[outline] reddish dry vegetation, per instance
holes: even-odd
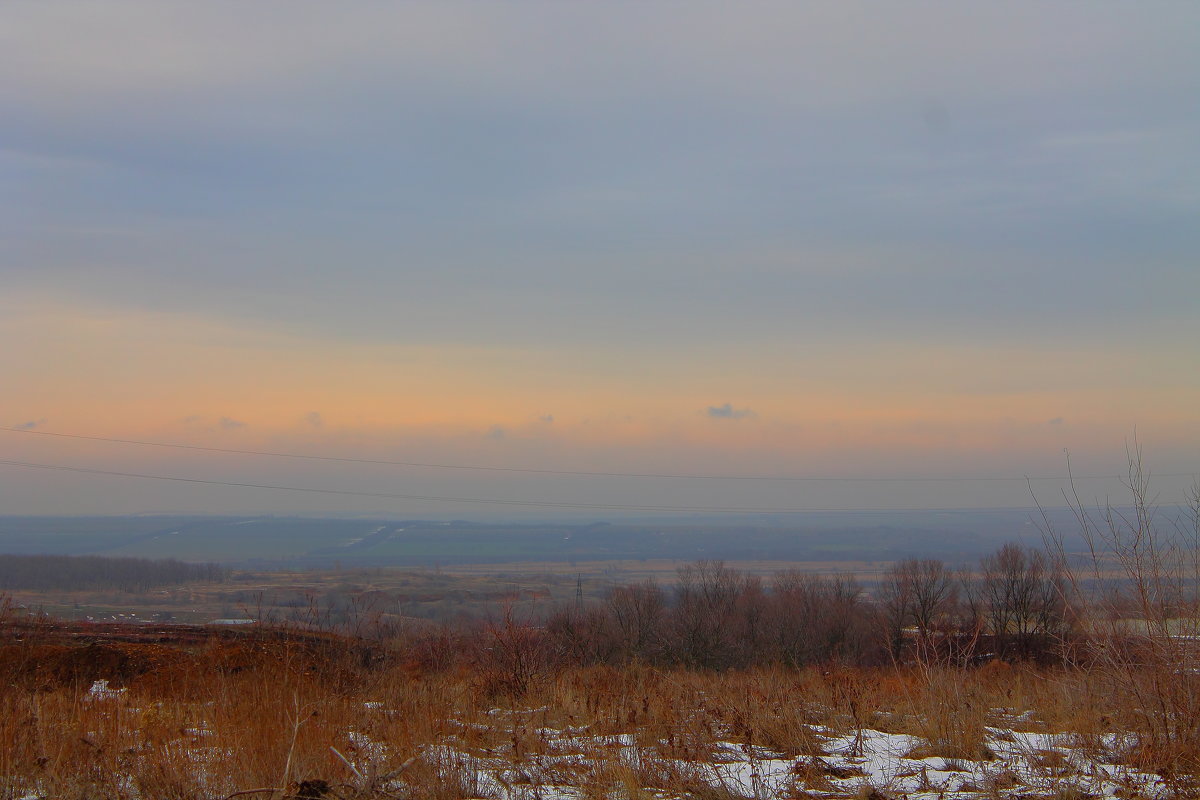
[[[928,753],[955,759],[988,759],[987,726],[1069,733],[1098,747],[1107,734],[1133,731],[1138,741],[1124,756],[1133,767],[1161,772],[1184,794],[1198,763],[1196,749],[1184,735],[1162,738],[1144,702],[1156,676],[1101,669],[993,662],[978,668],[924,662],[875,668],[827,665],[803,668],[776,666],[723,671],[644,665],[578,665],[548,649],[549,633],[509,621],[470,632],[421,633],[387,642],[371,642],[325,633],[249,626],[230,630],[177,627],[8,625],[0,649],[0,797],[93,798],[433,798],[451,800],[486,795],[472,759],[500,760],[522,775],[563,746],[546,731],[581,731],[581,764],[569,774],[540,775],[578,788],[583,797],[649,797],[648,788],[664,796],[733,799],[738,795],[703,786],[678,763],[715,763],[723,741],[766,749],[796,760],[806,787],[830,786],[835,773],[822,771],[822,740],[813,730],[840,733],[875,729],[920,736]],[[646,753],[635,765],[614,757],[611,747],[583,743],[582,731],[594,741],[624,733]],[[1177,689],[1200,692],[1195,676],[1174,675]]]
[[[62,621],[42,620],[4,624],[0,629],[0,671],[12,685],[38,692],[80,686],[87,687],[102,679],[115,688],[165,686],[197,680],[203,676],[269,671],[284,664],[303,673],[320,674],[325,680],[351,680],[357,666],[366,666],[384,657],[384,648],[330,633],[289,628],[257,627],[246,629],[177,625],[100,625]]]

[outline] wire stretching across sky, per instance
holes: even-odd
[[[439,463],[315,455],[270,451],[228,448],[54,432],[1,426],[0,431],[38,436],[203,452],[302,460],[447,470],[552,475],[562,476],[725,481],[824,482],[865,483],[928,483],[1061,481],[1071,479],[1120,479],[1128,476],[1114,475],[996,476],[884,476],[880,477],[856,476],[739,475],[548,469]],[[1196,477],[1194,473],[1163,473],[1158,477]]]
[[[225,481],[78,467],[0,459],[0,465],[29,469],[58,471],[94,475],[195,484],[316,494],[436,502],[588,510],[659,512],[690,514],[782,515],[810,513],[923,511],[930,512],[976,512],[980,509],[944,507],[881,508],[819,507],[766,509],[751,507],[711,507],[575,502],[423,495],[293,486],[247,482]],[[1046,510],[1035,506],[1023,507],[1006,507],[995,510],[1007,512]]]

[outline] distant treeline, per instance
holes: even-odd
[[[830,663],[870,666],[909,661],[965,664],[980,659],[1060,661],[1082,632],[1077,624],[1082,610],[1069,603],[1068,576],[1061,561],[1046,552],[1011,543],[981,559],[978,569],[955,571],[936,559],[909,559],[892,564],[869,596],[852,577],[780,572],[768,581],[710,560],[681,567],[675,585],[668,589],[650,582],[614,587],[603,603],[562,608],[541,626],[521,626],[508,616],[503,624],[489,624],[482,632],[484,663],[495,664],[497,675],[517,674],[538,657],[577,665],[642,663],[656,666],[722,670],[779,665],[797,668]]]
[[[222,581],[228,578],[229,569],[217,563],[188,563],[173,559],[157,560],[133,558],[115,558],[95,556],[23,555],[0,554],[0,590],[113,590],[136,593],[162,586],[193,581]]]

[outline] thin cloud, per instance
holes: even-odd
[[[548,414],[539,415],[538,420],[543,423],[550,424],[554,423],[555,419],[553,414],[546,413]]]
[[[735,409],[731,403],[727,402],[720,406],[709,406],[706,413],[709,418],[716,419],[731,419],[735,420],[758,417],[755,411],[748,408]]]
[[[246,427],[246,423],[227,417],[223,417],[218,421],[221,428],[228,431],[237,430]]]
[[[306,423],[315,428],[319,428],[323,426],[324,422],[321,414],[315,410],[305,415],[304,420]]]

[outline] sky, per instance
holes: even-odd
[[[1068,456],[1077,475],[1122,475],[1130,446],[1140,446],[1163,502],[1181,501],[1200,462],[1200,6],[1184,3],[601,3],[17,2],[0,9],[0,462],[0,501],[0,513],[389,513],[418,516],[560,513],[561,508],[464,502],[494,499],[604,506],[774,509],[1029,506],[1032,494],[1057,503]],[[45,466],[390,495],[379,497],[271,490],[66,471]],[[98,439],[464,467],[457,469],[310,460],[111,442]],[[1085,479],[1086,498],[1120,496],[1119,480]],[[717,480],[710,476],[857,480]]]

